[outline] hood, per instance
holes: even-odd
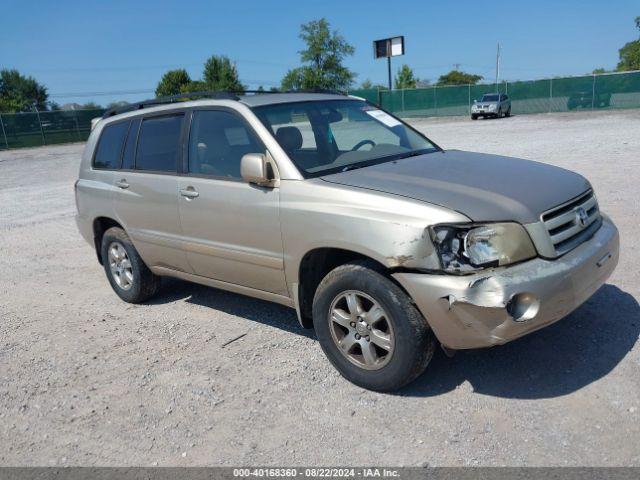
[[[516,221],[523,224],[538,222],[542,213],[581,194],[590,188],[589,182],[579,174],[557,167],[532,161],[502,156],[452,150],[417,156],[321,177],[324,181],[399,195],[442,206],[462,213],[474,221]]]

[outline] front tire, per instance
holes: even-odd
[[[106,275],[115,293],[124,301],[135,304],[144,302],[156,294],[160,286],[160,278],[151,272],[143,261],[124,230],[113,226],[104,233],[101,246],[101,256]]]
[[[436,343],[435,338],[427,323],[410,299],[396,284],[380,273],[374,264],[369,262],[354,262],[336,268],[324,278],[317,289],[313,303],[313,322],[320,345],[329,360],[346,379],[363,388],[378,391],[390,391],[398,389],[417,378],[425,370],[433,355]]]
[[[478,115],[476,114],[472,114],[471,117],[472,120],[476,120],[478,119]]]

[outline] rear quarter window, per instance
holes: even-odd
[[[129,121],[107,125],[103,130],[99,139],[93,163],[93,167],[97,169],[116,169],[120,168],[120,163],[123,144],[129,128]]]

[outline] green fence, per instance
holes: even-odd
[[[88,138],[91,128],[91,119],[102,116],[105,110],[70,110],[68,111],[49,111],[9,114],[0,112],[0,149],[32,147],[45,145],[83,141]]]
[[[473,101],[481,98],[483,94],[499,91],[508,94],[512,102],[512,114],[523,114],[572,111],[586,109],[640,108],[640,71],[631,72],[582,76],[529,81],[504,82],[497,84],[489,84],[422,88],[397,90],[370,89],[349,91],[350,94],[365,98],[400,116],[411,117],[469,115]]]
[[[529,81],[505,82],[499,83],[497,89],[495,84],[472,85],[395,90],[353,90],[350,94],[363,97],[400,116],[413,117],[468,115],[474,100],[498,90],[512,98],[512,114],[524,114],[565,111],[628,108],[640,108],[640,71],[582,76]],[[102,115],[104,110],[71,110],[65,111],[22,113],[12,114],[0,113],[0,149],[29,147],[86,140],[90,132],[91,119]]]

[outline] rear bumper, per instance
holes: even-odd
[[[442,344],[453,349],[464,349],[484,347],[505,343],[557,321],[569,314],[595,293],[611,274],[617,265],[619,254],[619,236],[616,228],[609,218],[603,215],[603,224],[593,237],[560,258],[552,261],[539,258],[510,267],[468,276],[440,275],[413,273],[398,273],[393,275],[411,296]],[[513,320],[517,315],[511,307],[518,298],[533,303],[522,321]]]
[[[88,219],[77,214],[75,216],[75,221],[79,232],[84,239],[88,243],[92,246],[94,246],[94,235],[92,222]]]

